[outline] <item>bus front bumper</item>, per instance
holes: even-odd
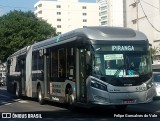
[[[136,92],[118,92],[114,93],[103,91],[98,89],[92,88],[91,94],[88,99],[89,102],[93,104],[104,105],[125,105],[134,104],[147,103],[152,101],[154,96],[156,95],[155,90],[154,86],[152,87],[146,91]]]

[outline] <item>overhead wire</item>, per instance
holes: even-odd
[[[143,0],[140,0],[143,2],[153,7],[154,8],[158,9],[159,11],[159,8]]]
[[[151,22],[148,18],[145,11],[144,10],[144,9],[141,3],[141,0],[139,0],[140,5],[144,15],[145,15],[145,17],[150,25],[151,25],[153,29],[154,29],[158,32],[160,32],[160,30],[157,29]]]

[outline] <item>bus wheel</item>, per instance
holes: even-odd
[[[128,105],[116,105],[116,107],[115,105],[116,109],[121,110],[125,110],[126,109]]]
[[[68,109],[72,111],[76,111],[76,108],[74,104],[74,98],[73,94],[72,94],[68,96]]]
[[[44,103],[44,101],[42,91],[41,87],[39,85],[38,89],[38,93],[37,97],[38,95],[38,100],[39,104],[43,105]]]
[[[20,97],[19,86],[17,85],[14,86],[15,90],[15,94],[18,99]]]
[[[68,102],[69,106],[73,106],[74,102],[74,98],[73,94],[70,94],[68,97]]]
[[[68,106],[69,109],[71,110],[75,110],[74,101],[74,97],[71,89],[68,89],[68,93],[66,95],[66,102]]]

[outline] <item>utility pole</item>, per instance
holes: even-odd
[[[127,20],[126,7],[127,7],[126,4],[126,0],[123,0],[123,27],[127,27]]]
[[[137,30],[139,30],[139,22],[138,13],[139,9],[138,11],[138,6],[139,0],[136,0],[136,9],[137,19],[136,17],[137,25]]]
[[[159,1],[159,15],[160,13],[160,0]]]

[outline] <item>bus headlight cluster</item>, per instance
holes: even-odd
[[[146,85],[147,89],[151,88],[154,84],[152,83],[154,82],[149,81],[151,82],[146,83]]]
[[[93,87],[97,89],[103,90],[104,91],[108,91],[107,88],[107,86],[99,82],[92,80],[91,81],[91,87]]]

